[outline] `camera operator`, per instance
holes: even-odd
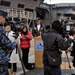
[[[42,39],[44,43],[44,51],[43,56],[44,70],[44,75],[61,75],[61,71],[60,67],[61,61],[61,50],[67,50],[70,46],[71,40],[70,39],[66,40],[65,41],[61,35],[60,35],[62,32],[62,27],[61,23],[57,20],[52,23],[52,28],[44,33],[42,35]]]
[[[12,50],[16,48],[16,43],[18,43],[17,39],[16,42],[11,42],[6,35],[4,31],[3,27],[7,19],[7,12],[0,10],[0,75],[9,75],[8,72],[8,66],[9,56],[8,56],[12,51]]]

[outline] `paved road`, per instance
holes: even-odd
[[[63,53],[64,57],[63,55],[62,60],[63,62],[61,66],[62,70],[62,75],[71,75],[70,72],[70,70],[68,66],[69,66],[67,61],[67,57],[66,59],[64,54]],[[45,75],[43,73],[43,69],[34,69],[32,70],[28,70],[30,71],[26,70],[26,75]],[[23,71],[22,70],[21,65],[22,64],[18,63],[18,70],[17,75],[23,75]],[[29,58],[29,62],[35,62],[34,59],[34,55],[31,55]],[[75,69],[72,67],[72,63],[70,63],[72,68],[72,73],[75,73]],[[72,58],[69,58],[70,62],[72,61]]]

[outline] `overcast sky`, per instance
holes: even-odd
[[[44,2],[50,4],[61,3],[75,3],[75,0],[44,0]]]

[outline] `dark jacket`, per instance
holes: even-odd
[[[8,54],[12,52],[11,51],[15,48],[16,48],[16,43],[14,42],[12,43],[7,37],[4,31],[2,26],[0,26],[0,65],[3,64],[7,63],[9,61],[9,57]]]
[[[39,31],[38,32],[37,25],[34,26],[32,30],[32,35],[35,37],[40,36],[40,32],[41,34],[45,31],[45,27],[42,23]]]
[[[43,63],[46,65],[48,65],[48,61],[46,56],[46,52],[50,53],[49,52],[51,53],[49,54],[53,57],[56,57],[62,53],[58,50],[67,50],[67,49],[70,45],[69,41],[64,41],[63,37],[56,31],[53,29],[48,30],[47,32],[43,33],[42,38],[42,39],[44,43],[44,48],[43,59]]]

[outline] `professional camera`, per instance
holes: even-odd
[[[19,35],[19,33],[18,32],[14,32],[13,35],[14,38],[17,39]]]
[[[69,24],[66,22],[65,25],[62,25],[63,30],[63,34],[61,34],[65,36],[64,37],[68,38],[69,36],[73,36],[74,38],[75,33],[75,29],[73,25]],[[71,57],[72,55],[73,59],[72,61],[74,68],[75,66],[75,40],[71,40],[72,48]],[[74,73],[74,75],[75,75],[75,74]]]
[[[62,31],[61,35],[65,38],[65,37],[68,38],[70,34],[71,36],[72,34],[71,35],[72,25],[67,22],[62,23],[61,21],[62,27],[61,25]]]

